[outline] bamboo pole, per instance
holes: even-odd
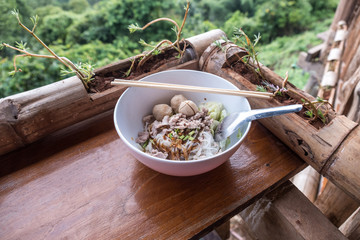
[[[321,52],[321,58],[322,62],[325,62],[327,56],[328,56],[336,30],[337,30],[338,22],[341,21],[349,22],[351,19],[352,13],[355,12],[359,5],[359,1],[355,0],[340,0],[339,4],[338,5],[331,25],[328,31],[329,32],[328,37]]]
[[[320,84],[320,87],[317,95],[322,98],[329,101],[332,104],[334,104],[335,100],[336,87],[338,83],[339,74],[340,70],[341,62],[341,56],[344,48],[347,31],[347,24],[343,21],[338,22],[338,28],[326,63],[324,72],[322,80]]]
[[[305,120],[296,114],[289,114],[277,117],[263,119],[259,121],[317,171],[328,178],[354,198],[360,201],[360,175],[358,174],[360,167],[355,158],[359,155],[360,143],[360,131],[356,123],[343,116],[339,116],[330,110],[329,115],[330,123],[319,129],[315,128]],[[246,90],[255,90],[256,86],[240,74],[236,72],[229,66],[230,62],[230,56],[240,55],[245,54],[241,48],[232,47],[225,55],[216,45],[212,44],[203,54],[208,58],[200,60],[202,70],[218,75],[228,80],[241,89]],[[262,66],[262,72],[266,80],[275,85],[282,87],[283,79],[266,67]],[[274,100],[252,99],[248,99],[253,108],[262,108],[278,106],[282,104]],[[289,82],[286,86],[289,91],[295,91],[311,100],[315,100],[312,96],[298,89]],[[351,144],[349,139],[353,140]],[[205,55],[208,52],[211,54]]]

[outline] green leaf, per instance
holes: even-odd
[[[132,33],[133,33],[139,30],[143,30],[142,29],[137,23],[133,24],[130,24],[128,27],[128,28],[131,34]]]
[[[310,118],[313,118],[314,114],[313,116],[313,111],[311,110],[309,110],[304,113],[304,114]]]
[[[39,19],[38,15],[36,15],[31,17],[30,18],[30,19],[34,25],[37,25]]]
[[[323,113],[319,108],[318,111],[318,115],[322,122],[325,123],[326,123],[326,121],[325,117]]]
[[[170,29],[175,32],[176,36],[178,34],[178,30],[177,30],[176,26],[174,26]]]
[[[159,55],[161,52],[162,51],[158,49],[154,49],[154,52],[153,50],[152,55]],[[176,57],[177,57],[177,56],[176,55]]]
[[[316,100],[319,102],[324,102],[324,99],[318,96],[317,96]]]
[[[70,74],[73,74],[74,72],[74,71],[67,69],[66,69],[62,67],[61,66],[60,74],[63,76]]]
[[[149,138],[142,146],[143,149],[145,149],[149,143]]]
[[[228,137],[225,142],[225,148],[227,148],[230,144],[231,142],[230,137]]]
[[[224,48],[219,40],[215,40],[217,41],[214,41],[215,46],[219,48],[222,52],[225,52],[225,48]]]
[[[226,42],[229,42],[229,38],[228,40],[227,36],[224,35],[220,38]]]
[[[142,45],[146,46],[149,45],[145,42],[146,41],[140,38],[139,43]]]
[[[14,75],[15,77],[16,71],[14,70],[8,73],[8,74],[13,77]]]
[[[240,127],[237,134],[237,138],[239,139],[243,136],[243,132],[242,134]]]
[[[20,43],[16,41],[15,44],[16,42],[15,46],[20,49],[22,50],[26,50],[26,47],[27,43],[24,43],[22,40]]]
[[[254,40],[254,45],[253,43],[254,47],[255,47],[261,38],[261,36],[259,32],[258,35],[254,35],[255,39]]]
[[[17,9],[13,9],[11,12],[11,14],[15,16],[17,18],[19,18],[19,10]]]
[[[256,91],[263,92],[267,92],[266,88],[265,87],[260,85],[256,85]]]

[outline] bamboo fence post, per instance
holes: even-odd
[[[360,174],[359,176],[360,166],[355,159],[359,155],[360,143],[360,133],[356,123],[343,116],[336,115],[334,111],[329,112],[330,123],[320,129],[316,129],[305,120],[296,114],[289,114],[272,118],[261,119],[260,122],[294,151],[305,161],[321,174],[326,176],[338,186],[344,190],[354,198],[360,201]],[[228,43],[224,43],[225,53],[214,44],[210,45],[205,51],[200,61],[202,70],[218,75],[228,80],[241,89],[248,90],[255,90],[256,86],[240,74],[234,71],[230,66],[231,62],[229,59],[237,59],[233,56],[243,55],[244,51],[241,48],[232,46]],[[262,73],[267,81],[278,86],[282,86],[283,79],[266,67],[262,65]],[[262,108],[279,106],[281,104],[275,100],[271,100],[249,99],[252,108]],[[298,89],[289,82],[286,87],[301,94],[310,100],[314,98],[308,94]]]
[[[337,25],[339,21],[341,21],[350,22],[351,18],[352,12],[356,11],[360,3],[356,0],[340,0],[339,4],[338,5],[331,25],[328,31],[329,32],[328,37],[321,52],[321,58],[322,62],[325,62],[326,57],[327,57],[334,38],[335,33],[337,29]]]
[[[341,56],[344,48],[347,31],[347,24],[343,21],[338,22],[338,29],[335,36],[329,55],[328,55],[322,80],[321,79],[320,87],[318,92],[318,96],[328,101],[333,105],[335,100],[336,86],[337,86],[341,63]]]

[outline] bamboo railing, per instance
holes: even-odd
[[[4,113],[0,118],[0,155],[4,154],[34,142],[56,131],[84,120],[92,116],[105,112],[114,108],[117,100],[126,88],[124,87],[114,87],[98,93],[88,93],[81,82],[77,77],[72,77],[67,79],[32,90],[4,98],[0,100],[0,111]],[[188,54],[185,54],[186,59],[181,62],[177,61],[172,62],[171,64],[167,63],[148,73],[145,73],[134,78],[139,79],[154,72],[172,69],[198,69],[199,58],[206,47],[213,42],[225,35],[222,30],[213,30],[206,33],[191,37],[185,40],[189,48]],[[134,57],[131,57],[95,70],[95,75],[102,77],[111,76],[117,72],[126,72],[129,68]]]
[[[360,133],[360,129],[357,124],[344,116],[338,115],[335,112],[329,111],[330,123],[319,129],[314,128],[313,126],[296,114],[290,114],[273,118],[269,118],[260,120],[261,123],[286,144],[305,161],[321,174],[327,177],[354,198],[360,201],[360,177],[358,174],[360,167],[355,156],[359,155]],[[244,50],[230,43],[223,42],[224,52],[214,44],[210,45],[205,51],[200,60],[200,66],[202,70],[218,75],[228,80],[241,89],[248,90],[255,90],[256,86],[240,74],[236,72],[230,67],[232,63],[236,61],[244,54]],[[262,66],[261,71],[266,80],[275,85],[282,86],[283,79],[272,71],[264,66]],[[259,108],[274,107],[282,104],[274,100],[268,101],[256,99],[249,99],[252,108]],[[292,91],[296,91],[310,100],[315,98],[288,83],[286,87]]]

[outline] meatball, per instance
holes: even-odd
[[[182,101],[179,107],[179,113],[185,114],[187,117],[195,115],[198,111],[199,111],[197,106],[194,102],[190,100]]]
[[[156,120],[161,121],[167,114],[167,116],[171,116],[172,112],[172,108],[169,105],[165,104],[158,104],[154,106],[152,111],[154,116]]]
[[[182,102],[187,100],[183,95],[179,94],[180,95],[176,95],[173,97],[172,98],[170,102],[172,109],[177,113],[179,109],[179,107],[181,103]]]

